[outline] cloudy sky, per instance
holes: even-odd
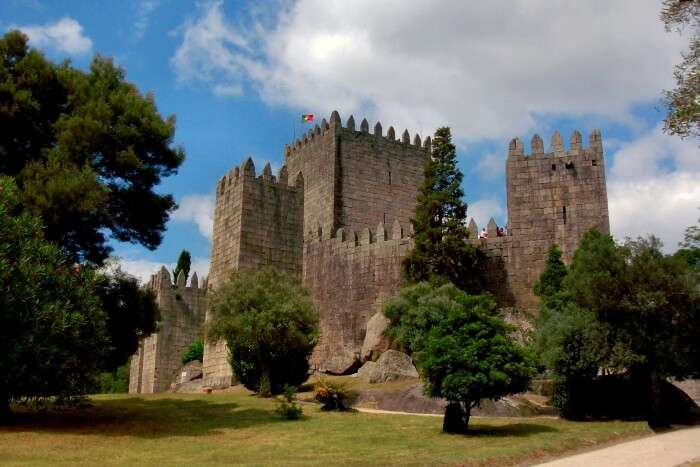
[[[191,250],[198,274],[206,274],[209,262],[214,183],[224,172],[251,155],[259,169],[267,160],[279,167],[283,158],[283,145],[304,130],[299,114],[312,113],[322,117],[337,109],[344,120],[351,115],[425,136],[442,124],[453,127],[470,215],[482,226],[492,216],[501,224],[506,218],[504,163],[508,140],[516,135],[527,141],[538,132],[547,143],[555,128],[566,137],[576,128],[586,136],[593,128],[601,128],[606,157],[611,227],[616,239],[653,233],[662,238],[669,252],[675,250],[685,228],[700,218],[700,156],[697,141],[685,141],[662,134],[662,90],[673,87],[672,71],[688,41],[676,33],[666,33],[659,19],[660,1],[654,0],[495,0],[487,2],[395,0],[356,0],[352,1],[310,0],[247,3],[234,1],[127,0],[120,2],[5,0],[0,3],[0,30],[19,28],[53,60],[70,59],[75,66],[85,68],[96,53],[114,58],[142,91],[154,91],[160,112],[177,116],[177,142],[185,147],[188,158],[177,175],[166,180],[159,189],[175,194],[180,207],[172,216],[163,244],[154,252],[133,245],[114,243],[115,251],[126,269],[143,278],[163,264],[172,264],[183,247]]]

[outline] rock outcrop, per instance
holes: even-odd
[[[385,334],[389,321],[380,310],[371,317],[367,323],[367,327],[365,336],[361,351],[361,360],[364,362],[377,360],[382,353],[392,348],[392,340]]]
[[[359,369],[357,375],[360,380],[370,383],[381,383],[405,379],[418,378],[419,374],[412,362],[411,357],[404,353],[394,350],[386,350],[379,358],[376,362],[372,361],[368,361]]]

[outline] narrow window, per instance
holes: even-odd
[[[392,175],[390,170],[388,173],[388,180],[390,186],[392,183]]]
[[[597,160],[593,159],[592,162],[592,166],[597,166]]]
[[[386,213],[383,213],[383,223],[386,224]]]
[[[553,171],[556,171],[556,164],[552,164],[551,167]]]
[[[563,206],[563,219],[564,225],[566,225],[567,219],[566,206]]]

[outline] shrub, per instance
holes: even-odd
[[[181,360],[183,365],[188,363],[192,361],[198,361],[203,362],[203,357],[204,345],[202,340],[196,340],[190,344],[182,355]]]
[[[322,404],[322,410],[332,411],[333,410],[342,411],[349,410],[358,398],[357,392],[350,390],[345,384],[324,380],[320,380],[315,386],[316,395],[315,399]]]
[[[241,271],[233,273],[229,280],[216,289],[210,302],[211,322],[207,331],[210,338],[225,339],[230,352],[230,362],[237,379],[247,388],[264,396],[280,393],[286,383],[297,387],[308,378],[308,359],[317,341],[318,329],[318,315],[309,294],[294,277],[273,268],[265,268],[255,272]]]
[[[303,411],[300,405],[296,403],[296,388],[286,384],[283,389],[283,397],[278,403],[276,411],[281,417],[290,420],[294,420],[298,419],[303,415]]]
[[[128,393],[129,385],[130,362],[128,360],[125,364],[119,367],[113,372],[104,372],[99,375],[98,380],[98,392],[102,394],[113,393]]]

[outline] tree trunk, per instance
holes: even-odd
[[[649,406],[648,409],[648,423],[649,427],[656,431],[670,427],[664,411],[661,390],[662,380],[654,368],[649,372],[648,389]]]
[[[447,433],[459,433],[461,434],[466,433],[469,419],[469,414],[464,409],[461,403],[457,401],[450,401],[445,409],[445,413],[443,423],[443,431]]]

